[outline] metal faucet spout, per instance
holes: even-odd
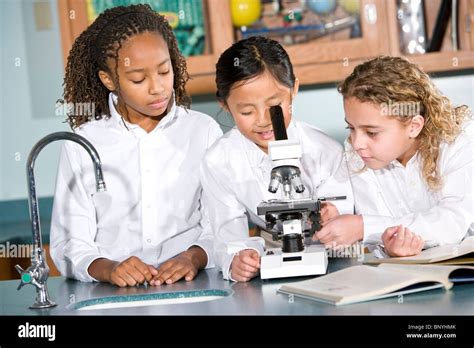
[[[98,153],[92,144],[86,139],[78,134],[67,132],[58,132],[47,135],[36,143],[30,152],[27,162],[27,173],[29,200],[29,210],[32,227],[33,241],[33,250],[31,258],[32,262],[31,266],[24,270],[18,265],[14,266],[21,275],[21,282],[17,290],[27,284],[33,284],[36,288],[37,294],[35,303],[30,308],[36,309],[54,307],[56,304],[50,300],[47,289],[47,280],[49,273],[49,268],[47,264],[45,252],[43,248],[38,205],[34,172],[35,161],[38,155],[43,148],[50,143],[59,140],[69,140],[77,143],[83,147],[89,154],[93,162],[96,181],[96,188],[98,192],[106,191],[106,186],[104,181],[100,158]]]

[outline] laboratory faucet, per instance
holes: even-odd
[[[96,181],[96,188],[97,192],[107,191],[103,176],[100,158],[96,150],[90,142],[78,134],[67,132],[58,132],[47,135],[37,142],[32,149],[27,160],[27,175],[29,199],[29,208],[33,237],[33,248],[31,258],[31,264],[25,271],[18,265],[14,266],[21,275],[21,281],[17,290],[20,290],[25,284],[31,284],[36,287],[36,299],[34,304],[30,308],[34,309],[49,308],[57,305],[49,297],[47,286],[47,280],[49,273],[49,268],[47,264],[45,252],[43,248],[38,205],[34,173],[34,167],[35,161],[38,155],[43,148],[50,143],[59,140],[69,140],[77,143],[83,147],[89,154],[93,162]]]

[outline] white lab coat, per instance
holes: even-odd
[[[268,192],[268,187],[272,166],[269,156],[234,128],[217,141],[208,151],[201,166],[201,177],[204,195],[208,201],[209,214],[215,239],[216,265],[222,270],[224,279],[231,279],[229,272],[234,254],[243,249],[255,249],[262,255],[265,245],[264,240],[259,237],[249,237],[248,220],[264,229],[265,225],[265,218],[257,215],[257,207],[262,201],[281,197],[281,189],[275,194]],[[306,189],[301,195],[295,194],[295,198],[302,197],[347,196],[347,200],[334,202],[341,213],[353,213],[353,205],[352,192],[345,162],[343,156],[342,146],[318,129],[304,123],[293,120],[287,130],[288,138],[298,140],[301,145],[303,155],[301,161],[302,180]]]
[[[68,141],[63,145],[57,178],[51,226],[51,254],[56,266],[63,275],[85,281],[94,281],[87,271],[90,264],[97,258],[106,258],[117,261],[122,261],[133,255],[155,266],[173,257],[194,245],[202,246],[208,257],[207,267],[213,267],[213,239],[207,216],[203,212],[202,190],[199,175],[199,164],[205,152],[216,139],[222,135],[220,128],[213,119],[201,113],[173,105],[172,109],[160,122],[154,130],[148,133],[139,126],[125,122],[114,107],[115,95],[109,94],[110,118],[90,121],[74,131],[89,140],[97,150],[101,159],[107,191],[103,193],[96,193],[96,185],[92,163],[88,154],[80,145]]]

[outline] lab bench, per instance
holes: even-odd
[[[277,289],[284,283],[299,281],[310,278],[305,277],[265,280],[256,278],[246,283],[235,283],[223,280],[220,272],[216,268],[202,271],[192,282],[180,281],[171,285],[120,288],[107,283],[86,283],[60,277],[50,277],[48,281],[49,295],[58,305],[50,309],[34,310],[27,308],[33,303],[36,293],[33,286],[26,286],[17,292],[18,280],[0,281],[0,315],[176,315],[346,315],[462,315],[474,315],[474,283],[457,284],[450,290],[439,289],[405,295],[401,301],[399,297],[341,306],[336,306],[277,293]],[[129,296],[155,294],[167,294],[177,292],[197,292],[209,290],[229,295],[214,300],[191,303],[173,304],[107,309],[77,310],[77,304],[87,300],[117,296]],[[328,273],[361,263],[356,258],[329,258]]]

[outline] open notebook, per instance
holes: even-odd
[[[418,256],[404,257],[397,257],[377,258],[372,254],[366,255],[364,258],[364,263],[369,264],[391,263],[416,264],[429,264],[436,263],[448,265],[474,265],[474,236],[471,236],[462,241],[460,244],[450,244],[431,248],[423,251]]]
[[[376,267],[363,265],[350,267],[324,276],[299,282],[282,285],[278,292],[306,298],[336,305],[340,305],[368,301],[439,288],[451,289],[454,282],[474,281],[474,266],[416,265],[383,264]]]

